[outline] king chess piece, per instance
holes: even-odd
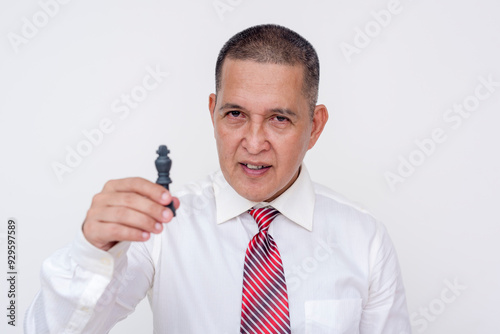
[[[172,163],[171,159],[168,156],[169,151],[166,145],[160,145],[157,151],[158,157],[155,161],[155,165],[158,172],[158,178],[156,182],[164,187],[169,191],[169,184],[172,182],[169,175]],[[176,214],[173,201],[171,203],[165,206],[172,210],[174,217]]]

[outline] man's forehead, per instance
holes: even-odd
[[[296,89],[302,89],[304,82],[304,71],[302,65],[293,65],[257,62],[252,60],[241,60],[227,59],[227,62],[224,62],[221,75],[221,89],[223,90],[227,82],[230,82],[232,89],[236,86],[245,86],[253,88],[257,86],[262,86],[265,91],[265,85],[276,85]]]
[[[258,62],[254,60],[248,59],[242,59],[226,58],[222,66],[222,78],[230,72],[238,72],[238,74],[251,74],[256,69],[261,68],[267,70],[280,70],[284,72],[287,71],[292,71],[296,73],[303,79],[304,75],[305,68],[302,64],[298,63],[294,64],[280,64],[269,62]]]
[[[302,65],[289,65],[257,62],[252,60],[244,60],[227,58],[223,65],[221,79],[221,85],[218,94],[221,99],[217,101],[223,104],[230,103],[237,104],[243,107],[251,105],[256,108],[260,103],[262,108],[269,109],[284,109],[295,110],[307,105],[303,92],[303,83],[304,73]]]

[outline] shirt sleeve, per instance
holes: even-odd
[[[369,295],[367,302],[363,307],[363,311],[360,326],[360,334],[411,334],[411,328],[407,308],[404,288],[400,269],[396,252],[384,226],[379,222],[376,234],[371,247],[370,272]]]
[[[59,250],[43,262],[41,273],[41,288],[26,313],[24,324],[24,333],[106,333],[120,320],[124,318],[134,310],[136,305],[142,300],[151,286],[154,274],[154,266],[150,255],[151,243],[120,242],[106,252],[95,247],[87,241],[80,229],[73,243]]]

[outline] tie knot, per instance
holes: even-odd
[[[266,231],[268,230],[270,224],[279,213],[279,211],[271,207],[265,207],[263,208],[253,209],[249,210],[250,215],[255,219],[259,228],[259,232]]]

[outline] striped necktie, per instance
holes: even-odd
[[[287,292],[285,278],[280,254],[276,244],[271,235],[268,234],[269,225],[279,213],[276,209],[269,207],[264,208],[252,209],[249,212],[258,224],[259,232],[250,240],[246,253],[243,277],[243,289],[240,333],[251,334],[269,333],[274,334],[291,333]]]

